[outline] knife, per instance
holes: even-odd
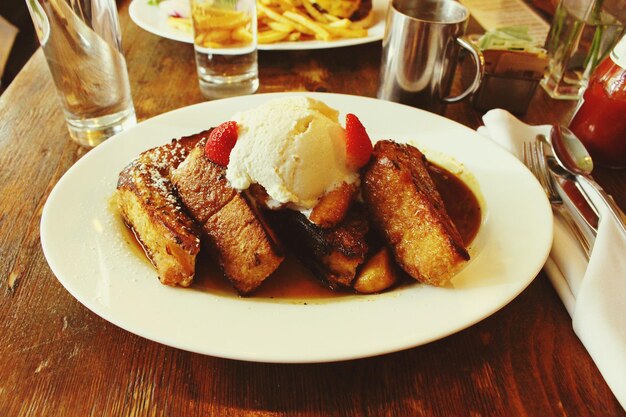
[[[598,212],[586,196],[579,188],[580,186],[573,176],[562,168],[553,156],[546,155],[546,159],[553,178],[559,185],[565,195],[580,217],[589,228],[593,235],[596,237],[599,219]]]

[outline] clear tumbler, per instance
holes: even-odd
[[[626,20],[626,0],[560,0],[556,10],[546,42],[545,47],[549,55],[548,68],[540,84],[552,98],[577,100],[587,86],[590,74],[608,54],[623,34]]]
[[[255,0],[190,0],[191,4],[194,33],[194,46],[200,90],[205,98],[212,99],[255,93],[259,85],[257,58],[257,31],[256,4]]]
[[[131,95],[127,69],[121,46],[121,39],[119,23],[115,0],[26,0],[36,30],[51,73],[62,103],[66,121],[71,138],[83,146],[93,147],[111,136],[136,123],[135,113]]]

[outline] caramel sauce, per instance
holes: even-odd
[[[118,206],[117,195],[113,195],[108,202],[108,209],[116,219],[129,251],[142,260],[151,264],[151,262],[147,255],[145,249],[141,243],[134,230],[128,225],[124,221],[119,212]]]
[[[256,299],[260,298],[295,301],[316,300],[352,295],[353,293],[346,291],[334,291],[324,286],[314,277],[312,273],[293,257],[287,256],[279,267],[257,290],[252,297]],[[198,256],[197,260],[196,273],[192,288],[224,296],[237,296],[237,295],[227,278],[221,272],[217,263],[207,256]]]
[[[457,228],[466,247],[471,243],[478,233],[482,218],[480,205],[477,198],[467,185],[459,178],[445,169],[434,164],[429,164],[429,172],[431,177],[441,196],[449,216]]]
[[[267,299],[306,304],[307,301],[316,302],[355,295],[349,291],[334,291],[324,286],[315,278],[313,274],[295,259],[288,255],[280,266],[260,287],[253,295],[253,299]],[[429,168],[429,172],[441,196],[447,211],[450,217],[456,226],[466,246],[470,244],[477,234],[481,223],[481,209],[478,200],[470,189],[464,182],[444,168],[431,164]],[[205,254],[207,249],[203,248],[197,258],[196,274],[191,288],[222,296],[233,297],[239,297],[215,261]],[[123,227],[129,247],[140,257],[147,259],[143,247],[130,227]],[[396,287],[401,286],[412,285],[416,283],[413,279],[405,278]],[[119,222],[125,226],[124,221]]]

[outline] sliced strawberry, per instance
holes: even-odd
[[[346,114],[346,155],[348,168],[357,169],[362,167],[369,161],[373,148],[371,141],[364,127],[358,118],[353,114]]]
[[[205,146],[205,154],[208,159],[217,164],[223,166],[227,166],[229,162],[230,154],[238,138],[238,130],[237,123],[233,121],[229,121],[221,124],[212,130],[210,133]]]

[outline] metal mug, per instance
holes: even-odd
[[[480,50],[471,42],[463,37],[470,15],[468,10],[461,4],[451,0],[393,0],[388,11],[384,38],[378,98],[406,104],[441,114],[445,111],[447,103],[459,102],[477,90],[480,85],[484,72],[484,59]],[[472,57],[476,68],[476,73],[471,85],[459,95],[452,97],[448,96],[453,79],[460,48],[466,49]]]

